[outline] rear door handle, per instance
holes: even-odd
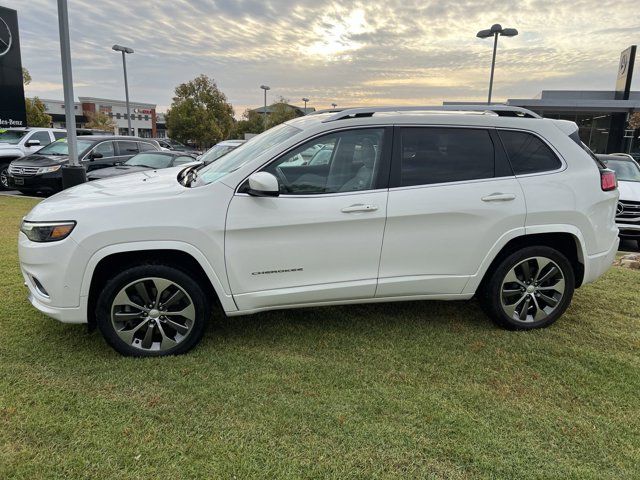
[[[343,213],[366,212],[372,212],[378,210],[378,207],[374,205],[368,204],[355,204],[350,206],[342,208],[341,210]]]
[[[487,196],[482,197],[481,200],[485,202],[506,201],[511,201],[516,199],[516,195],[515,194],[505,193],[494,193]]]

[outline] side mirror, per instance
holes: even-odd
[[[103,154],[102,154],[98,152],[94,152],[90,154],[90,160],[93,161],[93,160],[103,158]]]
[[[41,142],[38,140],[28,140],[25,144],[26,147],[30,147],[39,146],[41,145]]]
[[[269,172],[255,172],[248,178],[249,188],[247,191],[248,195],[259,197],[276,197],[280,195],[279,186],[277,178]]]

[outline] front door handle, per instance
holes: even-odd
[[[511,201],[516,199],[516,195],[515,194],[503,193],[494,193],[487,196],[482,197],[481,200],[485,202],[504,201]]]
[[[341,210],[343,213],[366,212],[372,212],[378,210],[378,207],[374,205],[368,204],[355,204],[350,206],[342,208]]]

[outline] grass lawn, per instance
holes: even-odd
[[[554,327],[539,331],[515,333],[497,329],[483,316],[475,302],[422,302],[293,310],[230,319],[217,316],[209,327],[202,344],[186,356],[161,359],[127,359],[115,354],[96,332],[89,335],[83,326],[63,325],[40,314],[28,304],[17,261],[16,238],[20,219],[37,201],[0,196],[0,478],[121,478],[466,478],[640,478],[640,272],[614,268],[596,284],[577,290],[572,307]]]

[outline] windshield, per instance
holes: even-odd
[[[147,167],[155,169],[159,169],[166,168],[170,166],[172,160],[172,156],[155,153],[141,153],[134,156],[125,162],[124,165],[131,166],[138,166]]]
[[[0,143],[18,144],[22,138],[26,135],[27,131],[15,130],[0,130]]]
[[[41,149],[37,152],[38,154],[59,156],[68,155],[68,148],[67,139],[65,138],[53,142]],[[95,144],[95,141],[82,140],[78,139],[77,142],[78,155],[81,156],[84,152]]]
[[[285,124],[280,124],[251,139],[239,147],[228,153],[221,159],[201,168],[198,174],[197,185],[208,184],[216,181],[230,173],[240,168],[260,154],[269,149],[287,140],[302,130]]]
[[[625,181],[640,182],[640,168],[634,161],[616,160],[611,160],[611,159],[607,161],[606,166],[611,169],[615,171],[617,179],[620,181]]]
[[[207,165],[211,163],[239,146],[240,145],[222,145],[218,144],[213,147],[206,152],[200,159],[202,161]]]

